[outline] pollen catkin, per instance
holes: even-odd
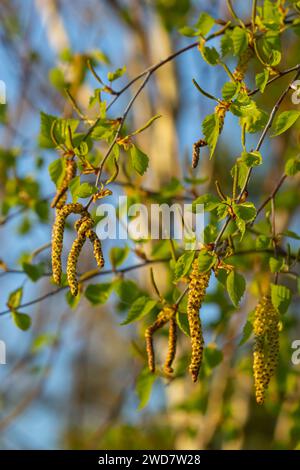
[[[72,159],[71,161],[70,159],[66,161],[66,173],[64,179],[62,183],[58,189],[56,194],[51,204],[52,209],[53,208],[55,207],[60,208],[65,204],[67,197],[66,193],[69,186],[70,181],[76,176],[77,166],[76,161]]]
[[[265,399],[265,392],[272,376],[274,375],[278,360],[279,348],[279,330],[278,326],[279,320],[279,315],[273,305],[269,296],[264,296],[257,306],[255,311],[254,328],[255,340],[253,358],[253,369],[256,398],[257,404],[263,404]]]
[[[153,345],[153,335],[156,331],[164,326],[170,319],[173,314],[173,309],[169,308],[170,307],[165,307],[158,315],[154,323],[147,328],[145,332],[146,345],[146,349],[148,358],[148,366],[150,371],[154,373],[155,371],[155,355]]]
[[[175,358],[176,353],[177,337],[177,326],[176,319],[173,314],[169,321],[169,331],[168,344],[168,348],[167,357],[165,362],[164,369],[167,374],[172,374],[173,370],[172,365]]]
[[[198,165],[200,157],[200,151],[201,147],[204,147],[208,144],[207,143],[205,140],[201,139],[199,140],[193,144],[192,164],[192,168],[195,169]]]
[[[57,210],[56,217],[53,227],[52,236],[52,269],[54,282],[59,285],[61,281],[62,268],[61,263],[61,256],[63,245],[63,238],[65,226],[65,221],[68,216],[72,213],[78,214],[84,211],[83,205],[76,203],[72,203],[64,206],[61,209]]]
[[[101,242],[94,231],[90,230],[86,231],[86,236],[89,238],[93,245],[93,250],[95,259],[99,268],[103,267],[105,263],[102,250]]]
[[[67,265],[67,278],[71,293],[73,296],[77,296],[78,292],[77,268],[77,264],[79,256],[85,242],[86,238],[84,235],[79,235],[74,241],[68,256]]]
[[[249,65],[249,61],[254,57],[253,51],[251,47],[248,47],[241,55],[237,66],[233,74],[234,78],[236,82],[241,82],[244,80],[247,69]]]
[[[199,314],[199,311],[204,298],[210,277],[210,273],[199,273],[198,262],[197,258],[193,263],[189,286],[187,310],[188,319],[190,331],[192,352],[191,353],[191,360],[189,368],[193,381],[196,382],[197,380],[202,361],[203,355],[204,342],[201,322]]]
[[[226,114],[230,107],[230,102],[225,101],[221,101],[215,108],[215,112],[217,115],[219,119],[219,133],[221,133],[223,129]]]

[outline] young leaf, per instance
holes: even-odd
[[[115,247],[111,248],[109,255],[112,266],[115,268],[119,266],[124,262],[127,257],[129,253],[129,247],[127,246],[125,247]]]
[[[269,79],[269,70],[265,69],[264,68],[263,72],[257,74],[255,78],[256,84],[259,89],[260,89],[261,93],[264,93],[265,89],[266,86]]]
[[[195,25],[195,26],[198,30],[198,34],[200,34],[204,36],[206,36],[214,25],[215,21],[210,15],[204,12],[202,12],[199,17]]]
[[[251,321],[247,320],[244,326],[243,330],[243,334],[241,339],[239,342],[239,346],[240,346],[246,343],[250,337],[252,333],[253,329],[253,325]]]
[[[32,281],[35,282],[41,278],[43,274],[43,268],[42,266],[38,264],[38,265],[31,264],[31,263],[24,262],[23,261],[22,266],[25,272]]]
[[[217,260],[217,258],[216,254],[208,252],[204,250],[201,250],[199,254],[198,259],[198,263],[199,271],[202,272],[206,272],[210,270],[213,267]]]
[[[88,285],[85,291],[85,297],[94,305],[102,304],[106,303],[112,291],[112,287],[113,287],[111,283],[101,283],[97,284],[92,284]]]
[[[213,47],[201,47],[200,50],[202,54],[203,59],[210,65],[212,65],[214,66],[218,64],[220,59],[219,54],[215,48]]]
[[[147,404],[150,398],[153,385],[157,377],[147,369],[146,368],[142,370],[137,379],[136,386],[136,393],[138,397],[139,401],[138,409],[140,410],[144,408]]]
[[[300,160],[297,156],[297,158],[291,158],[286,162],[285,167],[285,174],[288,176],[293,176],[297,174],[300,170]]]
[[[238,93],[240,89],[240,83],[228,82],[226,82],[223,87],[222,90],[222,95],[224,99],[224,100],[228,101],[234,99]]]
[[[206,116],[204,120],[203,119],[202,127],[205,138],[210,149],[210,157],[211,159],[213,155],[216,147],[219,135],[219,119],[217,115],[218,114],[212,114],[207,116]]]
[[[140,128],[133,132],[131,135],[136,135],[142,132],[151,126],[153,122],[163,116],[159,114],[158,114],[154,116],[149,120],[148,119],[147,123]]]
[[[107,77],[110,82],[114,81],[122,76],[126,71],[126,66],[119,68],[113,72],[108,72]]]
[[[218,349],[217,349],[215,344],[209,344],[204,350],[204,363],[207,364],[210,369],[214,368],[222,362],[223,356],[223,352]]]
[[[194,258],[194,254],[193,250],[192,252],[187,251],[187,252],[180,256],[177,261],[175,265],[174,272],[174,280],[177,281],[181,278],[186,276],[188,273],[193,262]]]
[[[206,211],[210,211],[214,210],[218,206],[220,202],[218,198],[217,197],[210,194],[205,194],[203,195],[198,197],[192,204],[192,208],[194,213],[197,213],[197,205],[204,205]]]
[[[62,158],[58,158],[50,163],[48,169],[50,177],[53,182],[56,186],[59,186],[64,176],[65,172],[65,166],[64,162]]]
[[[271,137],[274,137],[279,135],[283,133],[287,130],[296,122],[300,115],[300,111],[295,110],[291,110],[289,111],[285,111],[280,114],[277,118],[274,125],[274,132]]]
[[[142,176],[146,171],[148,167],[149,163],[149,159],[147,155],[140,150],[139,148],[134,145],[133,145],[130,150],[131,159],[133,168]]]
[[[246,284],[244,277],[240,274],[235,271],[231,271],[227,278],[227,290],[230,298],[235,307],[238,307],[240,301],[245,292]]]
[[[183,313],[179,311],[177,311],[176,316],[176,321],[180,329],[186,336],[190,336],[190,332],[188,318],[186,313]]]
[[[12,310],[14,310],[18,308],[22,300],[23,292],[23,288],[21,287],[17,289],[10,293],[7,303],[8,308]]]
[[[239,55],[247,48],[248,44],[248,36],[245,30],[238,26],[234,28],[234,29],[231,36],[233,45],[234,55]]]
[[[272,303],[279,313],[284,314],[287,310],[289,306],[292,297],[290,289],[283,285],[271,284],[271,295]]]
[[[31,318],[27,314],[16,312],[18,311],[13,311],[11,314],[14,322],[17,327],[22,330],[25,331],[29,329],[31,325]]]
[[[122,325],[126,325],[133,322],[138,320],[150,313],[156,305],[158,301],[154,300],[153,300],[148,297],[144,296],[145,297],[140,297],[136,300],[135,300],[130,309],[127,318],[120,324]]]
[[[74,199],[79,198],[85,198],[89,197],[97,192],[97,188],[96,187],[91,185],[90,183],[85,182],[81,184],[75,190],[73,186],[73,190],[72,194]]]

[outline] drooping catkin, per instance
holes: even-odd
[[[153,324],[148,327],[145,332],[146,348],[148,359],[148,366],[150,371],[154,373],[155,371],[155,355],[153,345],[153,335],[156,331],[164,326],[170,319],[173,314],[173,310],[169,307],[165,307],[158,315],[156,319]]]
[[[207,143],[205,140],[201,139],[199,140],[193,144],[192,164],[192,168],[195,169],[198,165],[200,157],[200,151],[201,147],[203,147],[207,145]]]
[[[82,205],[78,203],[72,203],[64,206],[61,209],[57,210],[56,217],[53,227],[52,236],[52,269],[54,282],[59,285],[61,281],[62,268],[61,263],[61,256],[63,245],[63,238],[65,226],[65,220],[71,213],[80,214],[84,209]]]
[[[255,337],[253,357],[253,368],[256,399],[258,404],[263,404],[265,399],[265,393],[271,378],[275,372],[278,360],[279,348],[279,315],[272,303],[270,296],[264,296],[256,307],[255,314],[254,325],[253,323]]]
[[[89,238],[93,245],[93,251],[95,259],[99,268],[103,267],[105,263],[100,239],[99,239],[94,231],[90,230],[86,231],[86,236]]]
[[[169,323],[169,329],[168,346],[168,350],[166,359],[164,367],[165,372],[168,374],[172,374],[173,370],[172,365],[175,358],[176,353],[177,337],[177,325],[175,316],[174,315],[170,318]]]
[[[73,296],[77,296],[78,292],[77,268],[77,264],[79,256],[84,244],[86,239],[85,235],[79,234],[78,233],[78,237],[74,240],[69,253],[67,263],[67,278],[71,293]]]
[[[204,342],[201,322],[199,314],[200,308],[205,296],[210,277],[210,273],[203,273],[199,272],[198,261],[197,258],[193,263],[191,272],[188,296],[187,312],[190,331],[192,352],[191,353],[191,360],[189,368],[193,381],[196,382],[197,380],[202,361],[203,356]]]
[[[65,204],[67,197],[66,193],[68,189],[70,181],[76,176],[77,166],[76,161],[72,159],[68,159],[66,162],[66,171],[64,179],[62,183],[58,189],[57,190],[56,194],[53,199],[51,205],[52,208],[57,207],[55,208],[60,208]]]
[[[244,80],[247,69],[249,65],[249,61],[254,57],[253,49],[251,47],[247,47],[247,48],[241,55],[239,59],[238,64],[233,74],[233,76],[236,82],[241,82]]]

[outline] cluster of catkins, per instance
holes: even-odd
[[[256,400],[258,404],[264,404],[265,394],[271,378],[275,372],[278,360],[279,348],[279,315],[272,303],[270,296],[266,295],[260,301],[255,310],[254,328],[255,340],[253,358],[253,366]],[[211,271],[203,273],[199,271],[198,259],[195,259],[193,263],[189,282],[187,308],[187,316],[190,330],[191,348],[191,356],[189,370],[193,381],[196,382],[198,377],[203,358],[204,342],[201,321],[199,314],[202,303],[205,297],[211,274]],[[167,358],[164,367],[164,371],[170,375],[173,371],[171,367],[175,357],[177,337],[176,324],[176,306],[174,307],[165,307],[158,315],[154,323],[147,329],[145,334],[149,368],[151,372],[155,372],[155,358],[153,346],[153,334],[162,327],[169,322],[169,337]]]
[[[189,369],[194,382],[197,380],[202,361],[204,344],[201,321],[199,315],[200,309],[205,296],[210,277],[210,273],[200,273],[198,265],[198,258],[193,263],[189,287],[187,309],[187,314],[190,332],[191,342],[191,359]],[[177,306],[171,307],[166,307],[158,314],[157,318],[153,324],[147,328],[145,334],[148,359],[148,365],[151,372],[155,372],[155,358],[153,344],[153,334],[169,322],[169,329],[168,350],[164,368],[165,374],[170,374],[173,372],[172,365],[176,353],[177,333],[176,314]]]
[[[66,174],[63,182],[58,189],[51,206],[56,208],[56,218],[53,226],[52,237],[52,268],[54,283],[61,284],[62,268],[62,264],[61,260],[63,245],[63,239],[66,220],[69,215],[74,214],[79,214],[80,218],[75,223],[74,227],[78,235],[73,242],[67,260],[67,278],[70,289],[73,296],[77,296],[79,286],[77,278],[77,267],[78,259],[87,237],[93,245],[94,256],[99,268],[104,267],[104,260],[100,241],[96,234],[92,229],[93,225],[93,219],[89,213],[82,204],[76,203],[65,204],[67,196],[67,191],[70,181],[76,174],[76,163],[72,160],[67,160],[66,167]]]

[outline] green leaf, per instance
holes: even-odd
[[[206,36],[214,25],[215,21],[210,15],[204,12],[202,12],[199,16],[199,17],[195,25],[195,26],[198,30],[198,34],[200,34],[204,36]]]
[[[235,98],[238,93],[240,89],[240,83],[228,82],[226,82],[223,87],[222,90],[222,95],[224,99],[224,100],[229,101]]]
[[[89,197],[97,192],[97,188],[96,187],[91,185],[90,183],[84,182],[78,186],[76,190],[75,191],[73,187],[73,194],[72,192],[73,198],[85,198]]]
[[[9,294],[9,299],[8,297],[7,305],[10,310],[14,310],[18,308],[22,300],[23,292],[23,287],[19,287],[21,288],[18,288]]]
[[[56,343],[57,338],[55,335],[48,333],[42,333],[37,336],[34,340],[32,344],[31,350],[34,354],[35,353],[45,348],[46,347],[51,346]]]
[[[198,197],[192,204],[192,209],[195,214],[197,211],[197,205],[204,205],[206,211],[210,211],[214,210],[218,206],[220,202],[218,198],[216,196],[209,194],[205,194],[203,195]]]
[[[291,110],[289,111],[285,111],[280,114],[277,118],[274,125],[274,132],[271,137],[274,137],[279,135],[283,133],[291,127],[298,119],[300,115],[300,111],[295,110]]]
[[[231,36],[233,45],[234,55],[239,55],[247,48],[248,44],[248,36],[245,30],[237,26],[234,29]]]
[[[212,344],[207,346],[204,350],[204,363],[211,369],[212,369],[219,365],[222,361],[223,357],[223,352],[218,349],[217,348],[215,344]]]
[[[281,235],[297,240],[300,240],[300,236],[296,233],[290,230],[287,230],[283,232],[282,231]]]
[[[136,321],[149,314],[153,309],[156,306],[157,302],[156,300],[153,300],[148,297],[144,296],[145,297],[140,297],[134,301],[128,313],[128,315],[126,319],[120,324],[122,325],[126,325]]]
[[[176,316],[176,321],[180,329],[185,335],[189,337],[190,336],[190,332],[188,319],[187,314],[179,311],[177,311]]]
[[[270,257],[269,262],[270,269],[272,273],[280,272],[281,269],[284,263],[284,260],[281,258]]]
[[[42,148],[55,148],[56,144],[52,140],[51,135],[51,131],[54,121],[56,121],[55,129],[53,129],[54,133],[56,139],[59,144],[64,144],[69,135],[68,127],[70,127],[71,132],[73,136],[79,124],[79,120],[73,119],[61,119],[51,115],[41,112],[40,115],[41,120],[40,125],[40,131],[39,142]]]
[[[136,393],[138,397],[139,401],[138,409],[140,410],[144,408],[147,404],[150,398],[152,390],[153,385],[157,377],[146,368],[144,368],[139,375],[137,379],[136,386]]]
[[[200,50],[203,58],[209,65],[213,65],[213,66],[218,64],[220,59],[219,53],[217,51],[214,47],[201,47],[201,49]]]
[[[287,310],[291,301],[291,297],[292,297],[290,289],[283,285],[271,284],[271,295],[272,303],[276,309],[279,313],[284,314]]]
[[[58,68],[54,68],[50,70],[49,75],[49,80],[52,85],[57,89],[61,91],[63,91],[67,85],[66,80],[65,82],[64,74],[62,70]]]
[[[17,327],[22,330],[25,331],[29,329],[31,325],[31,319],[29,315],[22,313],[20,313],[16,311],[12,311],[11,315],[14,322]]]
[[[22,266],[23,268],[26,273],[30,279],[34,282],[35,282],[41,278],[43,274],[43,266],[39,264],[35,265],[30,263],[24,262],[23,261]]]
[[[240,341],[239,342],[239,346],[240,346],[246,343],[250,337],[252,333],[253,329],[253,325],[251,321],[249,320],[247,320],[244,326],[243,331],[242,337]]]
[[[176,262],[174,270],[174,280],[177,281],[183,277],[185,277],[188,273],[190,269],[194,259],[194,254],[193,250],[192,252],[187,251],[187,252],[180,256]]]
[[[207,116],[206,116],[204,120],[203,119],[202,127],[203,133],[210,149],[210,157],[211,159],[213,155],[216,147],[219,136],[219,119],[217,115],[218,114],[212,114]]]
[[[257,74],[255,78],[256,84],[259,89],[260,89],[261,93],[264,93],[267,83],[269,79],[269,70],[265,69],[264,68],[263,72]]]
[[[126,66],[119,68],[113,72],[108,72],[107,77],[110,82],[114,81],[122,76],[123,76],[126,71]]]
[[[58,158],[50,163],[48,169],[50,177],[54,184],[58,187],[64,177],[65,173],[65,166],[64,162],[62,158]]]
[[[217,260],[217,256],[213,253],[202,250],[199,254],[198,259],[198,263],[199,271],[202,272],[206,272],[210,270],[213,267]]]
[[[124,246],[126,247],[115,247],[111,248],[109,255],[112,266],[115,268],[121,265],[126,259],[130,251],[128,246]]]
[[[78,192],[80,185],[80,176],[77,176],[73,178],[69,184],[69,189],[72,197],[72,201],[75,203],[77,202],[78,198]]]
[[[226,284],[228,293],[231,300],[235,307],[238,307],[240,301],[244,294],[246,286],[246,283],[244,277],[240,274],[235,271],[230,271],[232,272],[228,275]]]
[[[274,67],[275,66],[277,66],[281,61],[282,56],[280,51],[274,50],[272,50],[269,59],[269,64]]]
[[[101,283],[97,284],[92,284],[88,285],[85,291],[85,297],[94,305],[102,304],[106,303],[109,298],[112,291],[113,286],[112,283]]]
[[[116,293],[120,299],[120,300],[126,304],[131,305],[141,294],[139,288],[135,282],[129,279],[119,279],[115,284],[114,288]]]
[[[249,202],[244,202],[246,203],[237,204],[233,204],[233,210],[237,217],[245,221],[246,222],[250,222],[254,220],[256,216],[256,209],[253,203]]]
[[[258,151],[255,151],[251,152],[243,152],[241,156],[238,160],[239,163],[243,163],[248,167],[246,168],[251,168],[259,165],[262,164],[262,156],[260,152]]]
[[[288,160],[287,161],[285,165],[285,174],[288,176],[293,176],[297,174],[300,170],[300,159],[298,158],[292,158]]]
[[[149,163],[149,159],[147,155],[140,150],[139,148],[134,145],[133,145],[130,150],[131,160],[133,168],[142,176],[146,171],[148,167]]]
[[[179,32],[180,34],[187,37],[194,37],[199,35],[197,30],[193,27],[187,26],[185,26],[181,28],[180,27]]]

